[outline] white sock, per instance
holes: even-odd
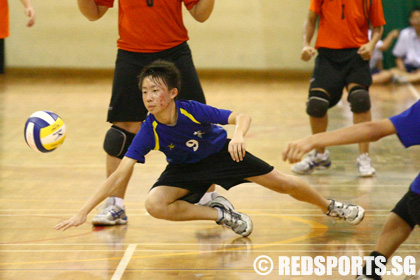
[[[326,160],[328,156],[327,152],[325,149],[324,153],[317,153],[316,157],[322,160]]]
[[[123,209],[125,209],[124,203],[124,199],[117,197],[112,197],[114,200],[114,205],[115,205]]]

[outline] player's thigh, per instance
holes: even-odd
[[[343,68],[338,64],[326,57],[318,55],[316,59],[315,65],[310,85],[310,91],[313,89],[323,89],[329,96],[329,107],[336,105],[341,98],[343,89],[345,85],[346,79],[346,74]]]

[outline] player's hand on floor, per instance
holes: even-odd
[[[58,230],[62,230],[64,231],[71,227],[77,227],[82,224],[86,221],[86,215],[78,214],[76,214],[71,218],[62,222],[61,222],[55,226],[55,229]]]

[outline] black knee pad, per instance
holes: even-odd
[[[313,117],[317,118],[321,118],[325,116],[328,110],[330,102],[329,103],[329,98],[328,94],[322,91],[318,90],[311,90],[309,94],[309,96],[308,100],[306,104],[306,110],[307,114]]]
[[[123,129],[113,125],[107,132],[104,140],[103,147],[107,154],[122,159],[127,151],[132,142],[134,138],[135,134],[129,132]]]
[[[350,90],[350,91],[348,95],[348,102],[350,103],[351,107],[351,111],[354,113],[363,113],[369,111],[371,107],[371,105],[369,93],[364,87],[356,86]]]

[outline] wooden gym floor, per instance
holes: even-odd
[[[105,155],[102,149],[103,137],[109,126],[105,121],[111,86],[112,76],[69,72],[42,72],[37,74],[12,72],[0,77],[0,140],[1,146],[0,171],[0,279],[245,279],[354,279],[354,276],[341,276],[334,269],[331,276],[279,276],[276,269],[268,276],[259,276],[253,269],[254,260],[261,255],[267,255],[275,261],[280,256],[363,256],[371,251],[389,212],[406,191],[420,169],[419,147],[404,149],[395,135],[371,144],[371,157],[377,172],[377,177],[362,179],[357,177],[356,160],[358,152],[357,145],[329,148],[333,164],[331,169],[301,177],[327,197],[362,205],[366,210],[366,217],[360,225],[354,226],[325,217],[317,208],[251,184],[240,185],[228,192],[218,187],[219,193],[229,198],[238,210],[249,214],[254,222],[254,233],[248,238],[242,238],[212,222],[200,221],[177,223],[154,219],[145,212],[144,203],[147,192],[166,164],[164,156],[156,152],[149,153],[145,165],[137,165],[126,196],[126,205],[129,221],[127,226],[105,227],[92,227],[90,221],[96,211],[91,214],[84,225],[64,232],[57,231],[53,228],[60,220],[71,217],[105,178],[104,161]],[[305,105],[309,76],[291,78],[274,75],[264,79],[261,75],[231,78],[230,72],[218,76],[203,75],[202,80],[208,103],[217,107],[246,112],[254,118],[247,139],[247,149],[289,175],[291,165],[281,160],[281,152],[288,141],[308,135],[310,131]],[[49,154],[36,153],[27,146],[23,137],[24,124],[29,115],[38,110],[52,110],[63,118],[67,127],[67,138],[62,147]],[[378,120],[401,112],[419,99],[420,86],[391,85],[371,87],[373,119]],[[341,103],[330,111],[330,130],[352,124],[348,103],[344,98]],[[417,227],[411,236],[397,251],[396,255],[417,257],[417,271],[420,267],[420,231]],[[404,276],[389,276],[383,279],[403,279]]]

